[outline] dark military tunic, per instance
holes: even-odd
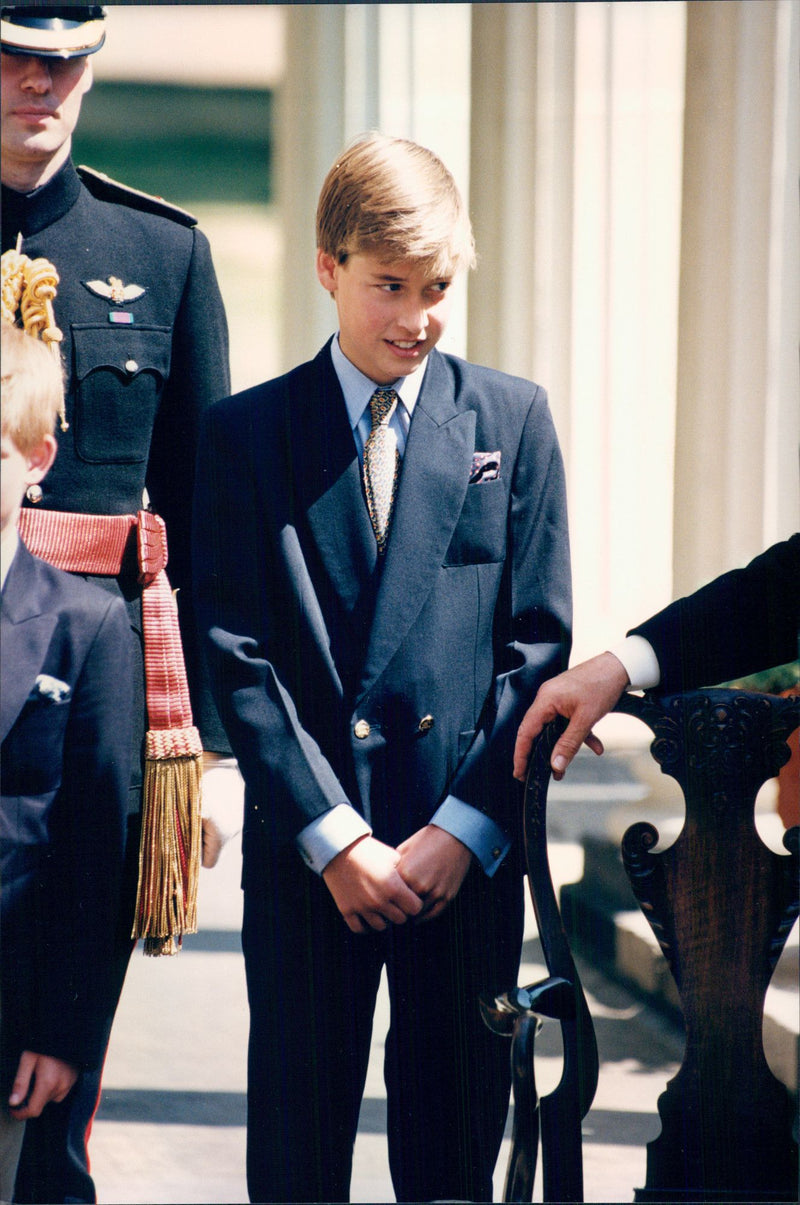
[[[136,513],[142,506],[145,487],[152,507],[166,522],[169,553],[168,576],[176,589],[194,718],[207,749],[225,751],[229,748],[201,676],[191,601],[189,546],[196,440],[201,411],[230,392],[227,324],[207,241],[190,215],[68,164],[50,182],[27,196],[2,188],[2,250],[18,246],[29,258],[47,257],[60,277],[53,313],[61,331],[66,377],[66,430],[56,429],[60,451],[42,486],[41,507],[63,511],[115,515]],[[96,1197],[87,1162],[86,1139],[99,1092],[100,1072],[83,1072],[69,1098],[27,1125],[14,1199],[19,1202],[94,1201]],[[121,990],[129,955],[138,861],[139,760],[145,727],[144,666],[138,638],[136,764],[128,829],[125,901],[116,925],[116,996]],[[140,593],[135,555],[118,578],[93,579],[126,599],[134,633],[141,633]],[[106,1039],[113,1019],[113,1006],[106,1020]]]
[[[2,250],[14,247],[21,232],[21,251],[32,259],[43,255],[54,264],[60,278],[53,312],[64,337],[61,347],[66,370],[66,431],[56,430],[60,451],[43,484],[40,507],[65,511],[117,515],[140,510],[145,486],[153,509],[166,521],[169,550],[168,577],[178,596],[195,720],[208,749],[227,749],[206,694],[199,687],[190,599],[189,532],[199,414],[214,401],[230,393],[227,324],[208,243],[189,214],[73,166],[70,161],[50,182],[27,196],[2,188]]]

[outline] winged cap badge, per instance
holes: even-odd
[[[86,288],[96,295],[116,305],[120,305],[135,301],[142,297],[147,290],[143,287],[135,284],[124,285],[121,279],[114,276],[109,276],[106,282],[99,280],[92,280],[83,282]]]

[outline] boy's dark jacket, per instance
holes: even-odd
[[[536,385],[432,351],[406,444],[385,564],[380,570],[362,489],[359,459],[328,345],[313,360],[284,376],[213,406],[206,417],[198,465],[195,546],[197,611],[209,642],[218,703],[247,785],[247,827],[257,826],[278,843],[289,843],[306,824],[339,803],[350,803],[365,816],[379,839],[394,845],[428,822],[448,792],[489,814],[511,836],[518,802],[511,775],[511,752],[519,720],[542,680],[560,669],[568,655],[571,599],[563,466],[544,391]],[[477,452],[501,453],[498,478],[469,483]]]
[[[24,1048],[81,1066],[93,1066],[102,1056],[107,984],[120,882],[124,829],[130,774],[132,697],[129,623],[123,602],[114,595],[35,559],[20,542],[5,583],[0,614],[0,652],[2,656],[0,866],[2,877],[2,945],[0,950],[3,1056],[8,1068]]]

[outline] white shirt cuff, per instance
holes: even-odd
[[[493,820],[477,809],[449,794],[429,822],[458,838],[476,857],[489,877],[494,874],[510,847],[510,840]]]
[[[371,829],[364,819],[354,808],[347,804],[340,804],[319,816],[302,830],[295,839],[296,845],[307,866],[320,876],[332,858],[362,837],[371,834]]]
[[[629,690],[644,690],[651,689],[658,685],[661,678],[660,667],[655,653],[651,645],[644,637],[637,635],[629,635],[608,650],[621,662],[628,675],[630,682]]]

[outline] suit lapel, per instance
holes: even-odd
[[[8,573],[2,597],[2,608],[0,612],[0,653],[3,669],[3,686],[0,695],[0,740],[4,740],[22,710],[45,660],[57,619],[56,613],[43,613],[39,575],[36,561],[21,543]]]
[[[375,541],[362,491],[360,464],[341,389],[331,362],[329,346],[325,346],[314,362],[318,377],[308,394],[319,399],[319,408],[303,435],[302,444],[295,448],[296,463],[304,465],[301,476],[305,482],[304,504],[309,525],[324,565],[346,611],[352,613],[365,586],[374,573],[377,557]]]
[[[359,694],[365,693],[384,670],[417,617],[431,589],[442,564],[466,496],[475,434],[475,413],[470,410],[460,412],[456,406],[453,381],[441,356],[434,351],[431,355],[423,387],[415,408],[402,466],[382,577],[380,582]]]

